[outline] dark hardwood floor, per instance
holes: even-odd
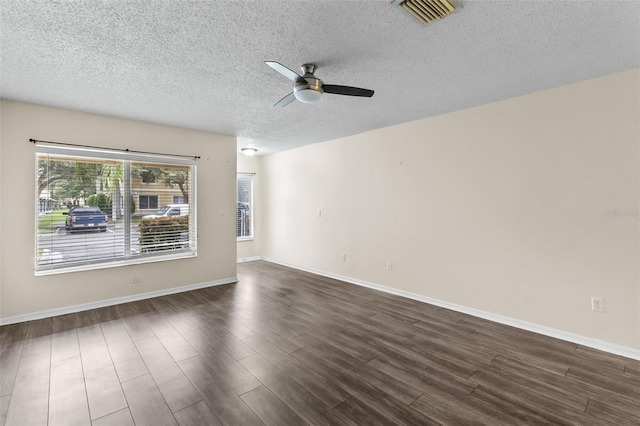
[[[240,263],[238,283],[57,317],[0,327],[0,425],[222,425],[413,425],[452,424],[514,425],[519,424],[622,425],[640,424],[640,362],[387,294],[263,262]]]

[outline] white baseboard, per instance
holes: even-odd
[[[532,323],[476,309],[463,306],[405,291],[329,272],[293,265],[270,258],[262,257],[265,261],[331,278],[395,295],[437,306],[488,320],[525,330],[574,343],[633,359],[640,360],[640,350],[618,345],[603,341]]]
[[[231,277],[222,279],[167,289],[144,293],[91,302],[87,303],[58,308],[20,315],[10,317],[0,318],[0,326],[45,318],[72,313],[109,306],[167,295],[199,289],[226,284],[236,283],[238,281],[237,277]]]
[[[242,263],[246,262],[262,260],[263,259],[262,256],[255,256],[251,257],[238,258],[236,263]]]

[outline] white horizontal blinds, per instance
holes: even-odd
[[[140,219],[131,221],[131,248],[141,255],[148,255],[183,250],[195,250],[195,207],[193,194],[194,178],[192,166],[145,161],[147,162],[131,162],[131,185],[132,205]]]
[[[37,157],[36,196],[36,219],[37,223],[36,260],[38,269],[49,269],[74,264],[83,264],[115,259],[124,256],[120,233],[116,229],[116,223],[112,217],[112,200],[117,190],[105,177],[108,171],[122,170],[122,161],[115,161],[86,157],[76,157],[39,153]]]
[[[253,236],[252,209],[253,209],[252,202],[252,178],[249,176],[239,176],[237,179],[237,238],[249,238]]]
[[[139,263],[160,256],[172,258],[195,254],[196,247],[195,216],[195,169],[194,160],[135,154],[132,161],[118,151],[109,159],[110,152],[36,145],[36,270],[41,272],[88,265],[112,263]],[[163,210],[163,206],[173,204],[174,196],[184,201],[177,209]]]

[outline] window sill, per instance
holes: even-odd
[[[141,264],[183,259],[197,257],[195,250],[187,253],[164,255],[155,255],[151,257],[146,257],[142,256],[125,260],[117,260],[109,262],[86,264],[50,269],[35,271],[35,276],[44,276],[68,273],[88,271]]]
[[[254,239],[254,237],[252,236],[248,237],[239,237],[237,238],[237,242],[249,241],[253,241]]]

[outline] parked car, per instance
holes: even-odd
[[[190,208],[189,204],[169,204],[161,208],[157,213],[143,216],[143,219],[150,218],[166,217],[175,216],[187,216],[190,212]]]
[[[77,230],[99,229],[102,233],[107,230],[108,220],[108,216],[100,210],[100,208],[96,206],[73,206],[68,212],[62,213],[67,216],[65,223],[65,229],[72,231]]]

